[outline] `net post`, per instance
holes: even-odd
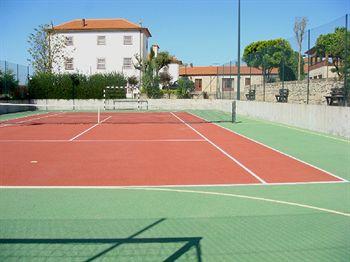
[[[104,110],[106,110],[106,88],[108,88],[108,86],[106,86],[105,88],[104,86],[103,93],[103,98],[104,106]]]
[[[100,106],[98,106],[97,109],[97,122],[99,125],[100,121]]]
[[[232,123],[236,123],[236,102],[234,99],[232,102],[232,109],[231,113],[232,119]]]

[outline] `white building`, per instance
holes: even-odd
[[[145,59],[147,58],[148,43],[148,39],[151,35],[148,29],[124,19],[77,19],[53,27],[53,31],[57,37],[64,38],[66,43],[65,54],[65,59],[54,65],[54,70],[59,73],[80,73],[88,75],[98,73],[117,72],[122,73],[126,76],[132,76],[141,77],[140,71],[135,69],[133,64],[136,63],[135,56],[138,55]]]

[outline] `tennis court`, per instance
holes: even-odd
[[[101,259],[137,261],[211,261],[220,259],[224,261],[289,260],[346,261],[349,256],[350,217],[348,173],[349,142],[341,138],[324,136],[314,133],[241,117],[237,123],[230,123],[230,115],[222,112],[198,110],[194,111],[100,112],[21,112],[7,115],[0,123],[1,201],[0,257],[4,260],[36,260],[41,259],[87,261]],[[329,153],[324,148],[337,149]]]

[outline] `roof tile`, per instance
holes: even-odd
[[[111,30],[115,29],[128,30],[132,30],[134,29],[143,31],[150,36],[151,35],[148,29],[144,28],[137,24],[131,22],[125,19],[118,18],[116,19],[78,19],[69,21],[53,27],[54,30],[62,31],[81,30]]]

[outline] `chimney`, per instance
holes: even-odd
[[[159,46],[155,44],[153,46],[152,44],[152,49],[155,55],[155,57],[157,57],[159,49]]]
[[[86,19],[84,17],[82,20],[82,26],[85,27],[86,25]]]

